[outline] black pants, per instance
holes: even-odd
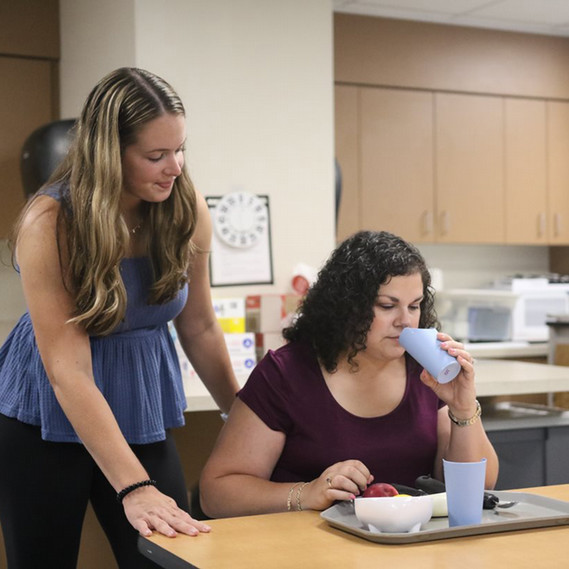
[[[0,519],[5,542],[9,569],[36,569],[40,567],[63,569],[76,569],[82,526],[89,500],[109,541],[120,569],[141,569],[158,567],[137,551],[137,532],[126,519],[123,508],[116,500],[116,493],[82,444],[45,442],[41,438],[40,429],[0,414]],[[181,508],[189,511],[185,481],[173,438],[169,435],[165,441],[146,445],[132,445],[133,450],[161,491],[174,499]]]

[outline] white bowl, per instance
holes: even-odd
[[[431,519],[433,507],[433,502],[430,494],[425,496],[359,497],[354,500],[355,514],[359,521],[368,525],[371,531],[394,533],[414,532],[419,530],[422,525]]]

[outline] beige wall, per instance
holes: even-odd
[[[215,289],[216,296],[242,295],[260,291],[286,291],[294,265],[300,262],[319,267],[334,245],[333,111],[332,14],[331,0],[217,0],[213,2],[194,0],[129,0],[124,2],[79,0],[61,0],[62,33],[61,86],[61,110],[65,117],[77,115],[87,91],[102,74],[120,65],[135,65],[146,68],[166,78],[180,94],[187,109],[188,136],[187,161],[196,186],[204,195],[222,195],[237,189],[270,196],[272,243],[275,285]],[[127,22],[119,32],[116,20]]]
[[[135,0],[98,0],[94,3],[87,0],[59,0],[60,14],[61,55],[60,62],[60,92],[61,118],[72,118],[76,117],[90,89],[100,78],[117,67],[135,65]]]

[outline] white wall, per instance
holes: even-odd
[[[76,118],[87,95],[96,82],[106,74],[116,68],[123,66],[133,66],[135,62],[135,0],[98,0],[94,2],[87,0],[60,0],[60,37],[61,41],[60,80],[60,96],[61,118]]]
[[[440,268],[443,272],[444,288],[469,288],[486,287],[496,279],[519,273],[528,274],[545,273],[549,272],[549,256],[547,247],[539,246],[488,245],[420,245],[419,248],[431,268]]]
[[[6,240],[0,240],[0,343],[4,340],[15,323],[25,310],[25,303],[21,289],[20,279],[18,274],[13,268],[11,264],[11,253]]]
[[[275,285],[259,287],[224,287],[213,291],[216,296],[240,295],[260,291],[286,291],[293,267],[300,262],[319,267],[334,245],[333,97],[332,0],[128,0],[96,2],[89,0],[60,0],[62,46],[61,71],[62,116],[76,116],[88,90],[106,72],[123,65],[134,65],[151,70],[169,81],[179,93],[186,107],[188,127],[187,162],[196,187],[205,195],[222,195],[237,189],[259,194],[268,194],[270,202]],[[117,20],[125,23],[124,34],[119,28]]]

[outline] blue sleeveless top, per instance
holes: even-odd
[[[153,281],[150,260],[144,257],[122,259],[120,269],[127,293],[127,307],[124,321],[108,336],[90,338],[93,371],[96,384],[108,402],[126,440],[132,444],[144,444],[164,440],[166,429],[183,425],[186,403],[178,358],[167,323],[180,313],[187,301],[187,284],[172,301],[161,305],[149,305],[146,300]],[[40,426],[43,440],[59,442],[81,442],[56,399],[39,354],[29,313],[25,312],[0,349],[0,413],[27,423]]]

